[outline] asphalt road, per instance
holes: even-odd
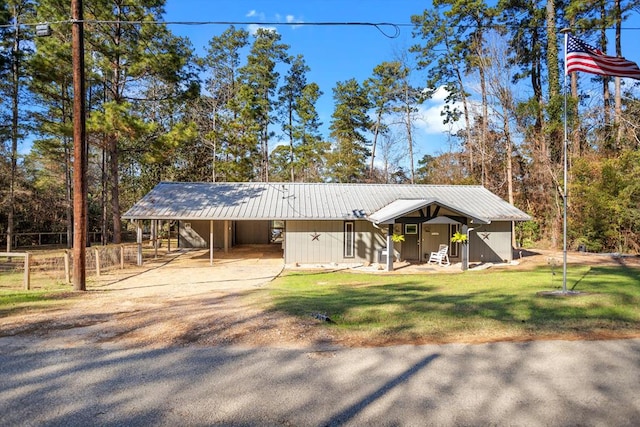
[[[156,350],[130,350],[102,347],[47,347],[47,342],[8,337],[0,339],[0,425],[5,426],[127,426],[223,425],[237,426],[274,425],[316,426],[351,425],[412,426],[435,425],[559,425],[628,426],[640,424],[640,339],[585,342],[556,341],[475,345],[437,345],[376,348],[307,350],[269,349],[244,349],[235,347],[175,348]]]

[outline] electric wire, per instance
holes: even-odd
[[[172,21],[140,20],[94,20],[90,19],[78,20],[65,20],[30,22],[20,22],[17,26],[26,27],[33,27],[44,24],[53,25],[59,25],[81,23],[89,25],[94,24],[146,25],[180,25],[184,26],[251,25],[280,27],[287,26],[296,27],[307,26],[324,27],[355,26],[376,28],[384,36],[391,39],[399,37],[402,28],[410,27],[415,28],[420,27],[418,23],[373,22],[359,21],[338,21],[316,22],[244,21]],[[515,25],[494,23],[486,25],[464,24],[453,25],[452,27],[461,30],[491,29],[522,28],[522,25]],[[533,29],[546,29],[546,25],[527,25],[526,28]],[[631,27],[623,26],[621,30],[627,30],[638,31],[640,27]],[[14,28],[16,23],[0,25],[0,28]],[[612,30],[616,27],[605,27],[604,30]],[[576,32],[581,29],[575,28]],[[561,26],[557,29],[565,28]]]

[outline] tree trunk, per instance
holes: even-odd
[[[11,158],[10,175],[9,204],[7,220],[7,252],[11,252],[14,235],[15,195],[15,191],[17,176],[17,158],[18,154],[17,149],[19,134],[19,113],[20,67],[19,61],[20,59],[20,18],[18,10],[14,9],[14,16],[15,22],[14,37],[12,49],[12,72],[11,76],[12,80],[12,111],[11,134]]]
[[[377,115],[376,122],[374,129],[374,134],[372,142],[371,158],[370,165],[370,180],[373,181],[374,177],[374,164],[376,152],[377,142],[378,137],[380,132],[379,132],[382,121],[382,112],[379,111]]]
[[[559,62],[557,33],[555,0],[547,0],[546,7],[546,20],[547,42],[547,60],[549,87],[549,96],[551,98],[560,94],[560,79]]]
[[[111,206],[112,212],[113,232],[112,241],[115,245],[121,243],[121,223],[119,197],[119,182],[118,147],[118,141],[116,135],[110,135],[108,139],[109,155],[109,173],[111,196]]]
[[[486,187],[487,171],[487,149],[488,127],[488,102],[486,82],[484,67],[478,67],[480,79],[482,106],[483,121],[481,131],[481,141],[480,145],[481,155],[481,185]],[[477,54],[481,57],[482,52],[481,49],[481,42],[480,40]]]
[[[615,149],[620,150],[621,148],[623,129],[621,118],[622,113],[621,90],[621,77],[615,77],[615,99],[614,122],[616,131],[615,144]],[[616,55],[620,57],[622,56],[621,40],[621,29],[622,17],[620,0],[614,0],[615,26],[615,43]]]
[[[412,138],[411,107],[409,103],[408,86],[405,86],[405,95],[406,93],[405,102],[405,108],[406,116],[405,121],[407,136],[407,140],[409,152],[410,170],[411,175],[411,179],[410,183],[413,184],[415,183],[415,176],[414,157],[413,142]]]
[[[602,76],[603,92],[603,111],[604,135],[604,143],[605,151],[609,151],[612,147],[611,140],[611,115],[610,111],[611,101],[611,96],[609,87],[610,77]],[[600,42],[603,53],[608,53],[606,48],[607,44],[606,29],[604,28],[606,25],[606,6],[603,1],[600,8],[602,27],[600,34]]]

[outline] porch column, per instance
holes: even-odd
[[[142,227],[141,220],[137,220],[136,222],[137,242],[137,263],[138,267],[143,265],[142,252]]]
[[[214,244],[214,221],[210,219],[209,229],[210,253],[210,265],[213,265]]]
[[[394,252],[392,236],[393,234],[393,228],[394,228],[393,224],[389,224],[386,238],[387,254],[387,260],[386,271],[393,271],[393,264]]]
[[[462,271],[468,270],[469,266],[469,232],[473,229],[471,229],[465,224],[463,224],[461,229],[463,234],[467,236],[467,243],[460,243],[462,255],[461,262],[461,267]]]
[[[229,247],[229,222],[230,221],[226,220],[224,222],[224,252],[227,253],[228,253]]]

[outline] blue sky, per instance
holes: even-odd
[[[382,62],[396,59],[398,52],[406,52],[417,40],[412,37],[412,26],[402,26],[397,38],[388,38],[374,27],[352,26],[295,26],[299,22],[361,22],[409,24],[411,15],[420,14],[431,5],[431,1],[405,0],[167,0],[165,21],[196,21],[277,22],[282,24],[275,27],[282,37],[282,41],[290,46],[291,55],[302,54],[311,69],[307,80],[316,82],[324,93],[317,106],[324,125],[323,132],[328,137],[328,127],[333,109],[332,90],[337,82],[354,78],[360,82],[371,76],[373,68]],[[457,141],[448,137],[439,112],[445,95],[442,90],[433,98],[422,105],[415,138],[415,162],[425,154],[434,154],[450,150]],[[227,25],[201,25],[197,26],[171,25],[171,29],[175,34],[188,37],[197,53],[203,55],[210,39],[226,29]],[[637,30],[623,30],[623,52],[627,58],[640,63],[640,53],[633,40]],[[623,25],[628,28],[637,28],[640,16],[637,12],[632,12],[632,18]],[[414,76],[414,84],[419,86],[425,77],[418,71]],[[609,53],[613,51],[614,35],[612,29],[609,33]],[[581,74],[581,85],[588,85],[589,74]],[[395,31],[391,28],[382,28],[391,35]],[[586,39],[589,43],[597,45],[597,40]]]
[[[317,106],[326,134],[333,109],[332,90],[337,82],[354,78],[360,82],[371,76],[374,67],[384,61],[395,60],[398,52],[405,51],[417,40],[412,38],[412,26],[400,27],[400,34],[395,38],[387,37],[374,27],[356,26],[296,26],[295,22],[389,22],[409,25],[411,15],[420,14],[430,2],[411,0],[301,0],[293,1],[195,0],[167,0],[165,21],[198,21],[281,22],[276,28],[285,44],[289,44],[291,55],[302,54],[311,70],[307,80],[316,82],[324,93]],[[419,121],[416,144],[417,150],[416,161],[425,154],[448,149],[446,136],[442,134],[443,128],[439,114],[441,100],[435,99],[424,106],[429,121]],[[210,39],[226,29],[227,25],[201,25],[197,26],[171,25],[170,29],[176,34],[189,37],[197,53],[203,55]],[[390,35],[396,31],[389,27],[382,27]],[[286,25],[289,21],[294,25]]]

